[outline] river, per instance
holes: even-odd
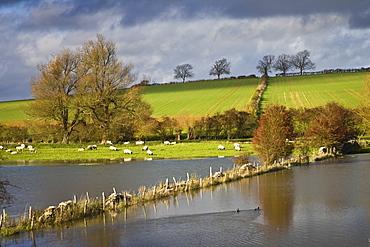
[[[344,158],[295,167],[291,169],[270,173],[184,194],[154,203],[130,207],[123,212],[116,214],[107,214],[59,228],[20,234],[0,240],[0,246],[187,246],[369,246],[370,230],[370,155],[352,155]],[[90,165],[46,165],[0,166],[0,174],[8,178],[11,183],[18,186],[10,190],[17,196],[14,205],[6,209],[9,213],[22,212],[30,205],[43,208],[52,205],[56,205],[61,201],[71,199],[73,195],[83,196],[88,190],[91,196],[100,196],[102,191],[111,192],[113,187],[119,190],[134,190],[142,185],[151,186],[167,178],[186,179],[186,173],[195,173],[199,176],[208,176],[210,165],[215,172],[222,166],[224,170],[233,166],[232,160],[228,158],[218,159],[137,161],[118,164]],[[235,212],[238,207],[241,212]]]

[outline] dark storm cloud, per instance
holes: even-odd
[[[119,58],[133,63],[138,72],[149,75],[155,82],[168,82],[172,80],[174,66],[181,63],[192,63],[197,79],[209,78],[210,63],[225,56],[231,63],[233,75],[256,73],[256,63],[264,54],[292,54],[305,49],[310,50],[318,69],[337,67],[366,67],[370,65],[366,56],[370,47],[368,40],[370,33],[370,0],[204,0],[43,0],[0,0],[0,77],[0,100],[30,98],[30,78],[38,73],[36,65],[43,62],[64,47],[75,48],[100,33],[117,43]]]
[[[25,3],[32,6],[30,15],[28,20],[24,22],[25,28],[44,28],[51,27],[63,29],[75,29],[92,27],[95,20],[89,21],[89,16],[108,10],[121,14],[121,25],[130,26],[150,22],[158,18],[166,19],[177,18],[188,19],[197,17],[213,17],[222,16],[230,18],[260,18],[280,16],[302,16],[319,13],[335,13],[348,16],[350,27],[357,28],[370,27],[370,5],[368,0],[357,0],[353,1],[343,0],[277,0],[232,0],[228,1],[220,0],[186,0],[182,1],[164,0],[128,0],[122,1],[108,0],[104,1],[100,0],[78,0],[47,2],[41,1],[24,1],[8,0],[4,3]],[[172,10],[176,10],[176,16],[170,14]]]

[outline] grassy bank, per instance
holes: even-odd
[[[234,142],[217,141],[202,142],[178,142],[173,145],[164,145],[163,142],[147,142],[146,144],[153,153],[153,155],[149,155],[141,149],[145,146],[143,145],[136,145],[134,142],[126,145],[122,144],[113,144],[119,151],[113,151],[109,149],[110,145],[97,145],[97,150],[86,150],[88,144],[71,144],[67,145],[55,144],[30,144],[36,149],[36,153],[29,152],[27,148],[15,154],[4,151],[7,149],[16,150],[16,145],[3,144],[4,149],[0,151],[0,155],[4,158],[2,162],[17,161],[52,161],[61,160],[65,161],[92,160],[107,160],[142,159],[151,158],[155,159],[172,158],[192,158],[207,157],[230,156],[234,156],[240,154],[240,151],[235,151],[233,144]],[[242,151],[248,151],[252,152],[252,144],[243,142],[242,145]],[[128,149],[132,151],[132,154],[125,154],[123,149]],[[218,145],[224,145],[225,150],[218,150]],[[81,148],[85,148],[85,151],[77,151]]]

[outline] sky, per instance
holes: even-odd
[[[82,46],[87,40],[95,40],[97,33],[116,43],[118,59],[125,63],[132,63],[138,78],[150,77],[152,82],[163,83],[174,81],[174,67],[187,63],[192,65],[195,76],[190,80],[217,78],[208,74],[215,61],[225,58],[231,65],[231,74],[222,77],[257,74],[256,64],[265,55],[295,54],[300,51],[307,50],[311,53],[310,59],[316,64],[316,70],[335,68],[351,68],[370,67],[370,0],[196,0],[17,0],[0,0],[0,101],[31,99],[30,82],[32,77],[38,75],[37,65],[46,63],[56,54],[65,48],[75,49]]]

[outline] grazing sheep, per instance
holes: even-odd
[[[144,143],[144,141],[138,141],[137,140],[136,145],[143,145]]]
[[[218,148],[218,150],[225,150],[225,147],[223,145],[219,145]]]
[[[22,146],[17,146],[16,149],[18,151],[22,151],[23,152],[24,147]]]
[[[235,143],[233,144],[235,148],[238,147],[240,148],[241,147],[239,143]]]
[[[27,149],[30,151],[28,152],[34,153],[38,152],[35,150],[37,149],[31,148]]]
[[[5,148],[2,146],[0,146],[0,150],[3,150]]]
[[[153,155],[153,152],[151,150],[147,150],[147,154],[149,155]]]
[[[118,151],[118,149],[116,147],[112,146],[110,146],[109,149],[113,151]]]
[[[113,144],[112,141],[107,140],[105,143],[105,144],[109,144],[112,145]]]
[[[164,141],[163,144],[165,145],[169,145],[172,144],[168,141]]]
[[[87,148],[89,150],[94,150],[95,149],[96,150],[97,149],[97,145],[88,145]]]
[[[29,145],[28,144],[27,149],[33,149],[33,146]]]
[[[327,148],[325,147],[320,147],[319,150],[319,154],[323,154],[327,153]]]
[[[241,151],[241,147],[239,146],[235,146],[235,150],[237,151]]]
[[[10,153],[13,154],[11,155],[18,154],[18,152],[14,151]]]
[[[86,149],[82,148],[79,148],[78,151],[84,151]]]
[[[148,150],[148,146],[144,146],[142,149],[142,151],[147,151]]]
[[[12,150],[10,149],[6,149],[6,152],[12,152]]]
[[[128,149],[124,149],[124,153],[127,154],[132,154],[132,151]]]
[[[176,144],[176,142],[172,142],[169,144],[174,145]]]
[[[130,144],[130,142],[128,141],[123,143],[125,145]]]

